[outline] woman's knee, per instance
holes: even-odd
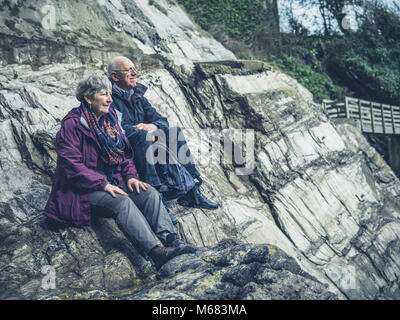
[[[161,197],[159,192],[153,187],[150,185],[145,192],[146,197],[150,200],[156,200],[160,198]]]
[[[123,197],[119,197],[117,206],[115,208],[115,212],[117,216],[123,215],[121,216],[132,214],[137,210],[138,210],[136,206],[132,200],[127,196],[121,196]]]
[[[134,192],[130,194],[130,198],[131,197],[133,202],[140,208],[142,208],[142,205],[151,203],[159,201],[162,201],[160,193],[153,187],[150,184],[149,187],[145,190],[141,189],[139,193],[137,193],[134,189]]]

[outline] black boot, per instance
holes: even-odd
[[[166,262],[179,255],[181,255],[187,253],[192,253],[190,248],[188,246],[184,245],[177,247],[165,247],[158,245],[152,249],[148,254],[148,255],[152,260],[154,263],[157,270],[159,270]]]
[[[200,208],[211,210],[216,210],[219,206],[219,204],[208,199],[201,193],[200,188],[200,184],[196,183],[195,187],[192,189],[185,195],[179,198],[177,202],[182,206]]]
[[[166,246],[169,247],[175,247],[186,246],[188,247],[188,251],[191,251],[191,253],[195,253],[199,248],[193,245],[186,243],[178,238],[177,235],[178,234],[172,233],[170,234],[168,234],[166,238]]]

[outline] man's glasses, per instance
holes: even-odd
[[[138,71],[138,69],[134,67],[130,67],[132,68],[126,69],[112,70],[114,71],[123,72],[127,72],[131,73],[133,72],[137,73]]]

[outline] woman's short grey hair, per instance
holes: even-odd
[[[86,78],[85,78],[78,83],[76,91],[76,97],[80,102],[84,102],[84,96],[86,96],[90,98],[94,98],[95,94],[99,91],[103,89],[107,89],[111,90],[112,89],[112,85],[109,79],[104,75],[92,75]]]

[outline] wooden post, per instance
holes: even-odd
[[[370,103],[370,107],[371,121],[372,133],[375,133],[375,127],[374,118],[373,105],[371,100]]]
[[[393,134],[396,134],[395,129],[395,124],[393,110],[393,106],[391,105],[390,104],[391,112],[392,126]]]
[[[346,118],[350,118],[349,114],[348,103],[348,97],[345,97],[345,110]]]
[[[382,124],[382,131],[384,135],[385,133],[385,123],[384,118],[385,120],[384,116],[383,105],[381,102],[380,106],[381,110]]]
[[[360,122],[361,128],[362,133],[363,131],[363,125],[361,106],[361,101],[362,100],[358,99],[358,109]]]

